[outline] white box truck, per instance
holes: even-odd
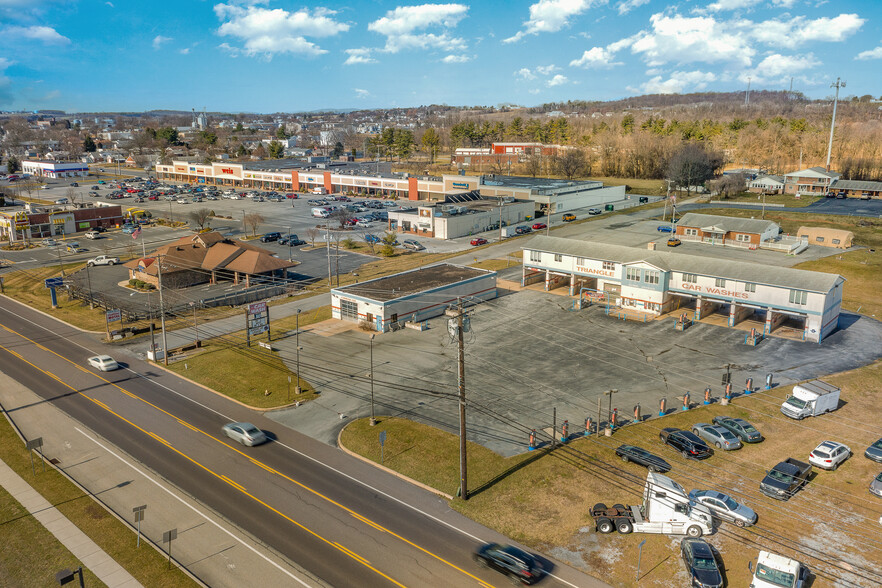
[[[659,473],[649,472],[647,477],[644,493],[644,501],[642,505],[626,507],[620,504],[609,507],[601,503],[595,505],[591,510],[591,515],[595,520],[597,531],[605,534],[617,530],[623,534],[634,532],[685,535],[696,537],[713,532],[713,520],[709,509],[701,504],[690,504],[686,490],[679,484],[670,478]]]
[[[502,238],[508,238],[512,237],[516,235],[516,227],[512,226],[505,226],[501,228],[501,232]]]
[[[753,562],[749,562],[748,568],[753,572],[750,588],[803,588],[806,584],[810,573],[807,567],[795,560],[776,554],[760,550],[755,568],[751,567]]]
[[[806,417],[817,416],[837,409],[840,397],[840,389],[819,379],[799,384],[793,388],[793,392],[781,406],[781,412],[786,416],[794,419],[801,420]]]

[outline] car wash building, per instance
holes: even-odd
[[[536,235],[524,246],[522,286],[544,282],[545,290],[568,286],[570,295],[589,298],[612,307],[628,308],[651,315],[688,310],[692,312],[695,320],[722,316],[730,328],[749,319],[766,335],[781,329],[796,334],[801,340],[819,342],[836,329],[841,308],[843,277],[839,275],[692,255]]]
[[[496,272],[448,263],[434,265],[333,289],[331,293],[333,318],[359,323],[365,323],[380,332],[395,330],[409,324],[419,325],[422,321],[441,315],[461,299],[466,306],[497,297],[496,283],[497,277]]]

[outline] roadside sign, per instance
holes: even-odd
[[[265,301],[261,302],[256,302],[249,305],[248,310],[248,314],[258,314],[266,312],[267,308],[267,305]]]
[[[106,312],[106,320],[109,324],[109,322],[116,322],[122,320],[121,311],[120,309],[112,309],[107,311]]]
[[[54,277],[45,279],[44,283],[46,288],[60,287],[63,286],[64,280],[62,277]]]
[[[379,433],[379,441],[381,446],[384,446],[386,438],[387,432],[384,430]]]

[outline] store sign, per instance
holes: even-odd
[[[174,171],[177,172],[186,172],[186,167],[182,166],[175,166]]]
[[[705,293],[728,298],[735,298],[748,299],[749,297],[747,293],[724,289],[716,287],[704,287],[697,284],[685,283],[680,284],[681,289]]]
[[[379,187],[381,186],[381,182],[371,181],[369,183],[370,186]]]
[[[257,302],[249,305],[248,310],[249,314],[256,314],[266,312],[267,308],[266,302]]]
[[[468,183],[460,182],[453,182],[452,185],[455,188],[462,188],[467,189],[470,187]]]
[[[81,229],[88,229],[90,228],[90,224],[87,220],[87,222],[79,222],[78,224],[78,228]]]
[[[354,181],[355,185],[363,186],[366,186],[367,184],[368,183],[364,180],[356,180]]]
[[[15,213],[14,221],[15,227],[18,230],[24,229],[30,226],[30,222],[28,214],[26,211],[19,211]]]
[[[234,174],[234,170],[231,168],[221,168],[221,173],[233,175]]]
[[[106,321],[109,323],[122,321],[121,309],[112,309],[107,311],[106,312]]]
[[[598,268],[592,268],[588,267],[576,266],[576,271],[581,273],[604,276],[609,277],[615,277],[615,272],[610,270],[605,270]]]
[[[393,182],[384,182],[383,185],[383,187],[390,188],[395,188],[396,186],[397,185]]]

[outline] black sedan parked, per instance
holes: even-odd
[[[724,416],[717,416],[712,419],[713,424],[721,426],[740,438],[743,442],[750,443],[757,443],[763,441],[763,437],[761,433],[747,421],[743,419]]]
[[[702,439],[690,432],[670,427],[662,429],[659,436],[660,440],[681,453],[685,458],[700,459],[705,459],[713,455],[713,451]]]
[[[695,588],[721,588],[723,584],[723,579],[712,547],[704,539],[694,538],[684,538],[681,542],[681,554],[691,578],[691,585]]]
[[[649,471],[664,473],[671,470],[671,465],[660,457],[657,456],[642,448],[630,445],[621,445],[615,451],[616,455],[620,457],[624,462],[630,462],[647,467]]]
[[[537,559],[530,554],[514,546],[489,543],[479,548],[474,557],[475,561],[484,566],[493,568],[508,576],[514,582],[519,581],[524,584],[531,584],[540,580],[544,573]]]

